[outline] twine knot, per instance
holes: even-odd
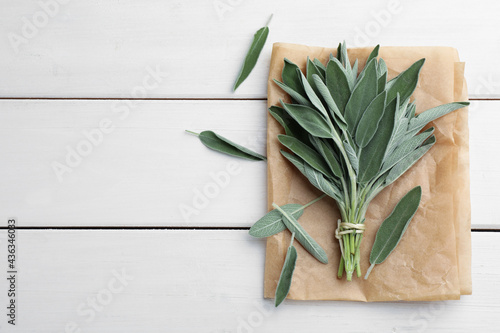
[[[338,219],[338,226],[336,230],[335,231],[335,238],[339,239],[339,241],[342,237],[342,235],[353,233],[357,233],[361,234],[364,232],[365,228],[365,224],[359,223],[361,224],[357,224],[346,222],[342,222]],[[342,231],[340,230],[343,229]]]

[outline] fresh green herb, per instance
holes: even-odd
[[[290,290],[293,274],[295,268],[297,257],[297,249],[293,246],[294,236],[293,232],[290,244],[288,248],[285,260],[280,276],[276,290],[275,295],[275,307],[279,306],[284,300],[288,294],[289,290]]]
[[[253,41],[250,48],[247,53],[242,67],[233,88],[234,92],[240,85],[248,76],[254,68],[267,39],[269,32],[268,26],[271,20],[273,15],[271,15],[265,27],[261,28],[255,33]]]
[[[378,45],[370,54],[363,69],[358,76],[357,61],[351,66],[345,44],[339,44],[336,58],[332,55],[325,66],[316,59],[307,61],[307,70],[305,76],[297,66],[286,58],[282,73],[282,82],[275,83],[293,98],[290,104],[280,101],[283,108],[275,106],[270,108],[270,113],[285,129],[286,135],[281,135],[277,138],[290,152],[282,151],[283,155],[317,188],[335,200],[342,216],[336,232],[341,250],[339,277],[346,273],[347,280],[351,280],[354,272],[361,277],[360,256],[360,246],[364,229],[366,211],[371,200],[387,186],[394,182],[426,153],[435,142],[432,128],[418,134],[429,122],[468,105],[468,102],[448,103],[415,115],[416,105],[409,100],[417,85],[419,74],[425,59],[419,60],[395,78],[387,82],[387,67],[383,59],[378,59]],[[384,223],[373,251],[372,265],[382,262],[397,244],[418,206],[420,199],[420,190],[411,190],[400,202],[393,213]],[[314,246],[310,238],[306,237],[293,214],[274,206],[283,216],[282,221],[303,245],[321,261],[326,263],[326,254]],[[388,230],[397,237],[386,237],[383,249],[379,244],[384,243],[383,235],[388,235]]]
[[[374,266],[383,262],[394,249],[397,246],[409,224],[416,212],[421,198],[422,191],[419,185],[408,192],[398,203],[388,218],[386,218],[379,228],[376,235],[375,241],[372,248],[370,256],[370,261],[371,265],[368,270],[365,276],[366,280]]]
[[[190,132],[192,131],[185,131],[191,134],[196,135],[205,146],[213,150],[229,155],[249,160],[255,160],[253,161],[262,160],[267,160],[267,158],[249,149],[237,144],[222,136],[211,131],[204,131],[200,133]]]

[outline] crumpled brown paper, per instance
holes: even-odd
[[[378,301],[410,300],[414,301],[459,299],[461,294],[471,294],[470,203],[469,183],[468,130],[468,111],[463,108],[433,122],[437,142],[425,156],[394,184],[385,189],[371,202],[366,217],[366,229],[361,248],[361,261],[363,277],[369,266],[369,254],[379,225],[390,213],[398,201],[414,186],[421,185],[423,192],[419,208],[398,246],[385,262],[375,267],[368,279],[354,277],[352,282],[337,278],[340,250],[334,232],[339,214],[333,199],[324,199],[306,209],[299,222],[326,251],[329,261],[326,265],[317,261],[296,242],[298,260],[288,298],[299,300],[333,300]],[[390,78],[394,77],[419,59],[426,58],[414,96],[417,101],[417,113],[444,103],[468,100],[466,84],[464,77],[464,63],[459,62],[457,50],[447,47],[381,47],[379,54],[387,63]],[[268,204],[270,209],[273,202],[282,205],[289,203],[304,204],[321,195],[280,153],[281,146],[276,136],[283,132],[282,127],[268,114]],[[271,79],[281,80],[281,73],[285,57],[297,64],[305,72],[307,55],[326,63],[330,53],[336,54],[336,49],[277,43],[273,47],[268,86],[268,106],[279,105],[279,98],[289,102],[289,97]],[[267,239],[264,297],[273,298],[290,239],[290,232],[284,231]],[[359,59],[361,69],[372,48],[358,48],[347,51],[351,60]]]

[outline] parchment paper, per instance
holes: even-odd
[[[361,248],[361,265],[363,277],[369,266],[369,254],[379,225],[390,213],[400,199],[414,186],[421,185],[423,192],[419,208],[398,246],[385,262],[375,267],[368,279],[354,277],[352,282],[337,278],[340,250],[334,232],[339,214],[333,199],[324,199],[306,209],[299,222],[327,252],[329,263],[325,265],[315,259],[296,242],[298,260],[288,298],[299,300],[334,300],[381,301],[410,300],[414,301],[459,299],[461,294],[471,294],[470,203],[469,183],[468,130],[468,108],[463,108],[433,122],[437,142],[426,155],[395,183],[382,191],[371,203],[366,215],[366,229]],[[448,47],[381,47],[379,54],[387,63],[390,78],[394,77],[419,59],[426,58],[420,77],[419,84],[413,96],[417,101],[417,113],[444,103],[468,100],[466,84],[464,77],[464,63],[459,62],[458,51]],[[277,139],[277,135],[284,132],[281,127],[268,113],[268,204],[270,209],[273,202],[278,204],[297,203],[304,204],[321,195],[280,153],[281,146]],[[317,58],[325,64],[330,53],[336,54],[336,49],[279,43],[273,45],[268,86],[268,106],[279,105],[279,98],[289,101],[288,97],[271,79],[281,80],[281,73],[285,57],[297,64],[305,72],[307,55],[312,59]],[[273,298],[291,235],[287,230],[267,239],[265,271],[264,297]],[[358,57],[361,70],[372,48],[349,49],[349,56],[352,62]]]

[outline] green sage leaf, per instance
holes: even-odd
[[[361,183],[365,183],[369,181],[378,174],[393,132],[395,114],[399,101],[397,98],[386,107],[383,115],[375,134],[366,147],[362,149],[360,156],[358,181]]]
[[[289,214],[281,209],[280,207],[273,203],[273,207],[279,210],[283,215],[283,222],[292,233],[295,233],[295,237],[304,248],[319,261],[325,264],[329,262],[326,253],[323,249],[303,228],[294,217]]]
[[[396,97],[399,92],[401,102],[410,97],[413,93],[417,85],[420,71],[426,59],[420,59],[409,67],[408,69],[402,72],[396,77],[389,81],[387,85],[388,90],[387,95],[387,103],[390,103]]]
[[[386,92],[384,91],[377,96],[368,106],[366,110],[362,116],[357,127],[355,136],[356,142],[361,149],[366,146],[374,136],[384,112],[386,96]]]
[[[282,144],[304,160],[312,167],[322,173],[329,177],[333,176],[329,169],[329,167],[320,154],[319,154],[313,149],[308,146],[299,140],[293,137],[285,135],[278,135],[278,139]]]
[[[300,68],[295,64],[286,58],[284,60],[284,66],[282,72],[282,79],[283,83],[304,97],[307,96],[303,88],[301,79],[300,75],[298,71],[300,72]]]
[[[293,274],[296,264],[297,256],[297,252],[296,248],[292,245],[290,245],[287,251],[284,264],[280,275],[275,294],[275,307],[277,307],[284,301],[288,294],[291,286]]]
[[[318,91],[325,101],[329,109],[331,117],[339,121],[337,123],[342,129],[346,129],[347,124],[343,116],[335,102],[323,80],[317,75],[313,75],[313,79],[316,85]]]
[[[328,119],[328,114],[320,99],[306,77],[301,73],[300,72],[301,75],[303,86],[306,93],[309,99],[316,109],[320,111],[325,118]],[[311,80],[312,82],[312,77]]]
[[[348,157],[349,161],[348,161],[354,170],[357,175],[359,171],[359,161],[357,156],[356,153],[351,145],[348,140],[344,140],[343,142],[347,157]]]
[[[204,131],[198,134],[188,131],[189,133],[196,134],[200,140],[206,147],[224,154],[241,158],[249,160],[267,160],[267,158],[251,150],[233,142],[226,138],[222,136],[211,131]]]
[[[433,134],[430,138],[425,141],[423,145],[408,155],[402,160],[395,165],[389,172],[385,181],[384,186],[388,186],[395,181],[420,159],[432,147],[435,142],[435,138]]]
[[[373,59],[377,58],[378,57],[380,45],[377,45],[372,51],[368,57],[366,63],[367,64]]]
[[[421,198],[422,191],[419,185],[408,192],[398,203],[390,215],[384,221],[379,228],[376,235],[375,241],[372,248],[370,256],[370,263],[372,264],[367,273],[365,278],[366,280],[375,264],[379,264],[383,262],[395,248],[398,244],[407,228],[409,223],[417,211]]]
[[[351,95],[351,91],[349,87],[347,76],[345,70],[337,59],[334,58],[328,62],[326,69],[326,85],[334,101],[341,113],[345,116],[345,108]]]
[[[326,77],[326,66],[319,60],[315,58],[313,61],[313,62],[316,66],[318,70],[319,70],[321,75],[320,75],[324,80]]]
[[[264,46],[267,39],[269,33],[269,29],[267,25],[260,29],[254,34],[254,38],[245,58],[244,62],[233,88],[234,92],[240,85],[249,75],[255,66],[261,52]]]
[[[337,200],[341,200],[342,194],[340,191],[332,181],[326,179],[322,174],[311,167],[305,163],[304,168],[304,174],[307,178],[311,184],[324,193],[333,198]]]
[[[341,179],[343,175],[342,168],[333,149],[329,144],[325,143],[322,139],[311,136],[313,141],[315,145],[316,150],[322,155],[325,160],[335,176]]]
[[[377,95],[378,88],[377,83],[376,63],[373,59],[364,70],[365,73],[354,89],[346,105],[344,116],[348,126],[348,131],[353,134],[362,115],[368,106]]]
[[[309,107],[313,107],[313,104],[305,97],[304,97],[299,93],[294,90],[290,87],[283,83],[274,79],[272,80],[284,91],[289,94],[291,98],[299,104],[304,105]]]
[[[273,209],[261,218],[250,228],[249,233],[252,237],[263,238],[268,237],[278,233],[286,229],[286,227],[282,220],[282,215],[277,209]],[[280,207],[282,209],[297,219],[301,217],[304,211],[301,204],[288,204]]]
[[[408,131],[419,130],[424,127],[430,122],[447,114],[456,110],[464,107],[469,105],[469,102],[453,102],[455,103],[450,103],[438,106],[434,108],[429,109],[421,113],[414,118],[410,120]]]
[[[330,124],[326,121],[322,115],[315,110],[306,106],[301,105],[287,104],[280,100],[280,101],[284,108],[292,118],[296,120],[303,128],[311,134],[318,137],[327,138],[332,138],[332,130]]]

